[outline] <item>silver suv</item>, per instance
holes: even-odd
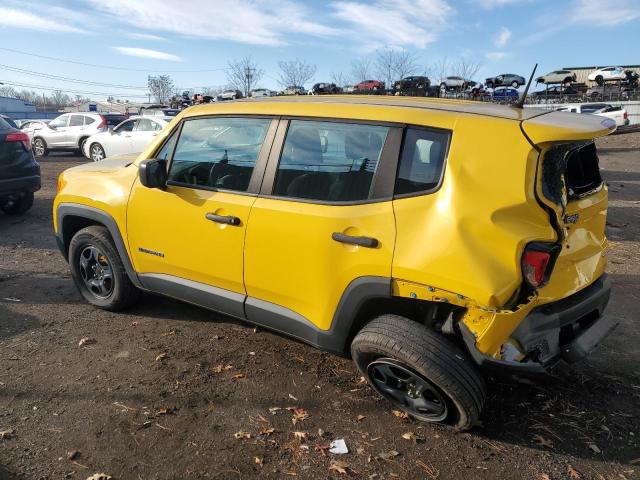
[[[80,113],[64,113],[47,124],[43,124],[33,132],[32,146],[35,156],[46,156],[51,150],[65,150],[82,151],[83,143],[93,134],[106,131],[113,125],[125,120],[127,116],[120,114],[103,114],[84,112]]]

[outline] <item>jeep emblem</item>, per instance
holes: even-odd
[[[575,224],[577,223],[579,218],[579,214],[574,214],[572,215],[565,215],[564,218],[564,223],[567,224]]]

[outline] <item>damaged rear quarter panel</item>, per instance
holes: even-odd
[[[393,200],[396,219],[397,238],[392,271],[394,279],[409,279],[413,282],[460,294],[484,309],[501,309],[514,297],[521,283],[520,258],[525,245],[532,241],[555,242],[556,234],[550,224],[548,214],[535,199],[535,183],[538,155],[521,131],[517,121],[494,118],[460,115],[452,138],[441,188],[435,193]]]

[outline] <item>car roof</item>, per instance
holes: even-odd
[[[522,109],[485,102],[424,97],[412,97],[369,95],[328,95],[324,96],[266,97],[250,100],[240,100],[224,107],[225,111],[230,110],[235,110],[239,113],[273,115],[287,115],[287,105],[296,106],[295,110],[299,112],[301,106],[305,107],[305,116],[328,117],[335,111],[337,117],[344,117],[344,112],[340,111],[345,107],[352,107],[359,110],[358,116],[367,117],[367,110],[373,107],[388,107],[396,109],[417,109],[426,111],[471,114],[514,120],[524,120],[545,114],[547,110],[536,108],[530,108]],[[206,115],[219,113],[221,106],[214,104],[205,104],[191,107],[187,110],[185,116]]]

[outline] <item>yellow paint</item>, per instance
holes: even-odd
[[[580,222],[565,227],[560,240],[549,222],[549,215],[539,203],[539,154],[526,137],[542,150],[551,142],[594,138],[612,131],[598,119],[583,115],[566,115],[462,101],[351,96],[232,102],[193,107],[183,111],[129,167],[115,160],[73,168],[61,174],[61,190],[54,201],[54,226],[56,207],[63,202],[79,203],[104,210],[116,220],[137,271],[169,274],[213,285],[271,302],[298,313],[321,329],[329,329],[340,297],[351,280],[366,275],[391,277],[394,296],[446,302],[466,308],[463,320],[476,337],[478,349],[495,357],[514,329],[535,306],[559,300],[590,284],[604,272],[606,243],[604,235],[607,201],[607,189],[558,209],[556,215],[579,213]],[[149,190],[137,181],[137,164],[152,157],[182,118],[220,114],[325,117],[424,125],[453,131],[443,184],[438,191],[425,195],[360,205],[334,206],[176,187]],[[524,246],[531,241],[555,242],[561,240],[563,247],[549,284],[520,306],[509,305],[521,284],[520,259]],[[331,239],[333,231],[375,237],[381,244],[374,249],[341,244]],[[223,226],[204,219],[207,212],[238,216],[242,222],[239,227]],[[164,253],[164,258],[137,252],[140,247]]]

